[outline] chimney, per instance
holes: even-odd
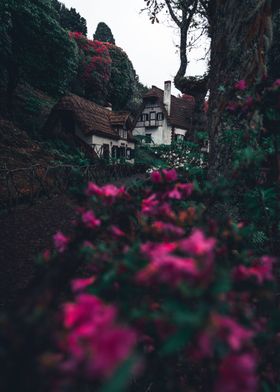
[[[171,109],[171,81],[165,81],[164,84],[164,98],[163,102],[168,114],[169,115],[170,115]]]

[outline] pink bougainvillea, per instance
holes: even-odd
[[[59,231],[53,236],[54,244],[56,249],[59,253],[63,253],[67,248],[68,245],[70,241],[70,238],[66,236],[61,232]]]
[[[82,294],[77,297],[75,302],[65,304],[63,308],[63,320],[66,331],[66,340],[64,345],[65,359],[61,365],[61,370],[66,373],[75,374],[81,373],[89,379],[100,378],[108,378],[119,367],[121,363],[129,357],[133,349],[136,342],[136,334],[132,329],[118,325],[116,321],[117,312],[115,307],[106,305],[97,297],[87,294]]]
[[[195,256],[199,256],[207,254],[211,254],[213,251],[216,243],[216,239],[212,238],[207,238],[204,234],[200,229],[195,229],[192,233],[188,238],[181,241],[180,246],[181,249]]]
[[[244,354],[231,354],[223,360],[219,369],[219,373],[218,380],[215,387],[215,392],[256,392],[258,389],[258,378],[256,372],[256,359],[254,355],[250,353],[246,353]]]
[[[102,198],[103,201],[110,204],[114,202],[115,200],[123,197],[127,197],[128,195],[124,187],[119,188],[114,185],[110,184],[100,187],[93,183],[89,183],[86,192],[87,195],[92,196],[96,196]]]
[[[234,89],[240,90],[242,91],[247,89],[248,86],[246,81],[245,80],[241,80],[237,82],[236,82],[234,86],[236,88]]]
[[[93,284],[96,279],[96,277],[94,276],[91,277],[82,279],[76,279],[72,280],[71,285],[72,291],[75,293],[82,291],[89,286]]]
[[[99,227],[101,223],[100,219],[97,219],[95,215],[92,211],[87,211],[82,214],[82,221],[87,228],[95,229],[95,228]]]
[[[83,85],[88,93],[95,96],[98,99],[105,94],[111,73],[111,60],[107,46],[102,42],[95,40],[90,40],[81,33],[73,32],[69,33],[71,39],[75,41],[78,47],[80,56],[80,62],[78,72],[78,78]]]
[[[233,274],[234,278],[238,281],[247,280],[251,278],[255,279],[258,284],[262,284],[266,281],[273,280],[273,268],[274,258],[268,256],[264,256],[259,259],[255,260],[252,265],[253,266],[248,267],[241,265],[237,267],[233,270]]]
[[[148,243],[142,246],[142,251],[149,260],[149,264],[142,270],[138,273],[137,278],[138,282],[149,283],[154,280],[164,283],[175,285],[185,280],[203,279],[206,271],[208,272],[213,260],[213,251],[216,241],[214,238],[206,238],[201,230],[196,230],[189,238],[181,240],[177,242],[156,244]],[[198,256],[206,256],[205,262],[195,258]]]

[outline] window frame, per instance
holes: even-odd
[[[164,118],[163,113],[164,112],[158,112],[156,116],[157,121],[163,121]]]

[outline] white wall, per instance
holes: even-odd
[[[75,132],[78,137],[79,137],[85,142],[91,146],[94,145],[95,151],[96,151],[98,155],[102,150],[103,144],[108,144],[109,146],[110,156],[112,153],[112,147],[114,146],[121,147],[125,147],[125,151],[128,148],[135,149],[135,143],[127,140],[121,139],[117,140],[95,135],[85,136],[77,126]],[[129,160],[129,162],[133,163],[133,160]]]

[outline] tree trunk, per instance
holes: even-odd
[[[222,86],[232,86],[234,82],[241,79],[245,79],[249,84],[262,77],[266,74],[266,55],[272,40],[271,25],[272,19],[271,0],[249,0],[245,2],[242,0],[210,0],[209,17],[211,44],[211,52],[209,86],[210,92],[208,125],[210,141],[210,166],[209,175],[210,179],[216,178],[220,174],[225,174],[230,167],[231,163],[231,152],[226,144],[220,143],[220,136],[224,130],[221,121],[221,115],[227,104],[228,97]]]
[[[188,29],[189,27],[185,24],[183,24],[180,30],[180,66],[178,71],[174,79],[174,81],[175,87],[181,91],[181,82],[185,75],[188,63],[187,60],[187,39]],[[187,17],[183,18],[186,19],[186,18]]]

